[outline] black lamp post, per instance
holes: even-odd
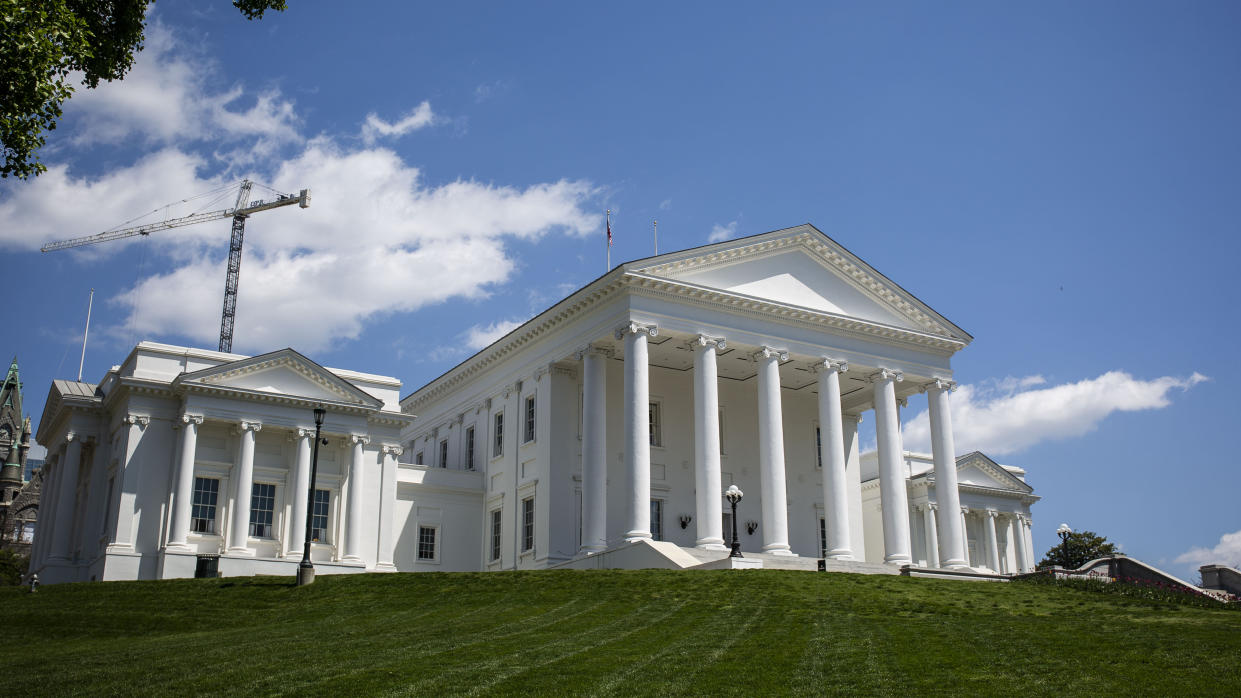
[[[730,557],[741,558],[740,545],[737,526],[737,505],[743,496],[743,492],[734,484],[725,491],[724,495],[731,505],[732,541]]]
[[[1062,541],[1062,561],[1065,568],[1069,569],[1069,555],[1068,540],[1073,531],[1066,523],[1062,523],[1058,528],[1056,532]]]
[[[298,586],[306,585],[314,581],[314,569],[311,560],[312,526],[315,498],[315,492],[317,472],[317,461],[318,451],[321,439],[321,429],[327,411],[321,405],[313,409],[315,424],[315,436],[312,451],[312,461],[306,515],[303,557],[299,565],[297,581]]]

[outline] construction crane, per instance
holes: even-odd
[[[299,194],[278,194],[276,199],[269,201],[260,200],[248,201],[254,183],[243,179],[233,208],[202,212],[149,224],[112,230],[92,235],[51,243],[42,247],[42,253],[109,241],[138,235],[146,236],[153,232],[231,217],[232,221],[232,231],[225,283],[224,300],[218,348],[222,352],[231,352],[245,221],[250,215],[267,210],[295,204],[302,208],[308,208],[310,200],[310,189],[302,189]]]

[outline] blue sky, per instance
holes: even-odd
[[[51,378],[75,378],[88,289],[97,293],[84,378],[95,381],[140,338],[215,347],[228,234],[225,220],[75,252],[38,253],[46,241],[94,233],[246,176],[284,191],[313,188],[312,207],[259,213],[248,224],[234,349],[256,353],[292,345],[324,364],[398,376],[411,390],[604,270],[603,210],[613,209],[614,263],[651,254],[654,218],[664,251],[811,222],[977,337],[954,361],[957,444],[1025,468],[1043,500],[1034,507],[1036,548],[1046,550],[1060,521],[1104,534],[1131,554],[1192,578],[1199,562],[1241,563],[1241,475],[1235,454],[1237,310],[1241,168],[1241,7],[1233,3],[790,3],[771,8],[739,3],[581,4],[374,3],[345,13],[337,3],[293,1],[290,11],[249,24],[225,2],[160,1],[151,15],[147,46],[129,79],[75,96],[44,154],[51,171],[34,181],[0,181],[0,241],[12,304],[1,349],[20,356],[29,409],[37,420]],[[919,445],[923,402],[910,402],[909,446]],[[186,214],[199,200],[155,215]]]

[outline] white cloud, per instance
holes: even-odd
[[[381,137],[399,137],[416,130],[432,125],[435,121],[435,116],[428,101],[424,101],[395,122],[388,122],[382,119],[374,112],[369,113],[362,127],[360,137],[369,146]]]
[[[715,224],[714,225],[708,236],[708,242],[713,243],[725,240],[734,236],[738,226],[738,222],[734,220],[725,225]]]
[[[368,322],[455,298],[481,299],[509,279],[517,264],[506,248],[513,240],[532,241],[550,233],[583,236],[602,229],[602,216],[591,212],[597,191],[590,182],[562,180],[517,187],[461,179],[436,186],[425,184],[421,171],[387,148],[343,145],[357,140],[327,136],[293,142],[278,141],[286,126],[301,121],[289,102],[282,102],[274,92],[258,93],[248,111],[259,137],[231,142],[242,161],[276,145],[281,148],[275,171],[248,171],[243,174],[287,193],[312,188],[312,205],[305,210],[292,207],[255,214],[248,220],[239,291],[234,347],[237,351],[265,351],[287,346],[315,352],[339,341],[356,338]],[[235,193],[224,191],[231,180],[205,149],[218,147],[195,134],[177,137],[184,125],[206,123],[220,132],[234,132],[243,126],[225,106],[251,99],[238,89],[217,95],[206,89],[209,76],[178,82],[192,58],[158,30],[136,73],[139,96],[83,108],[84,114],[125,117],[154,91],[166,88],[164,116],[178,127],[169,128],[159,119],[135,125],[127,134],[167,141],[136,161],[98,176],[77,176],[62,162],[32,182],[4,182],[0,202],[0,248],[34,250],[45,242],[91,234],[151,210],[152,204],[178,200],[201,191],[222,190],[219,201],[195,200],[156,215],[173,217],[204,208],[228,208]],[[127,314],[122,327],[100,328],[116,336],[187,341],[212,348],[217,338],[229,223],[221,220],[56,254],[76,254],[100,266],[127,243],[145,240],[158,273],[140,279],[130,290],[108,300]],[[386,124],[393,134],[433,118],[427,102],[396,124]]]
[[[672,205],[672,199],[664,199],[659,205],[659,210],[669,210]]]
[[[1235,567],[1241,566],[1241,530],[1231,533],[1226,533],[1221,536],[1219,543],[1212,548],[1194,547],[1179,556],[1174,560],[1178,564],[1182,564],[1198,566],[1209,564],[1222,564]]]
[[[470,350],[475,351],[488,346],[525,322],[518,320],[501,320],[488,325],[474,325],[465,334],[465,341]]]
[[[1033,388],[1046,382],[1041,376],[1013,377],[960,387],[952,397],[952,417],[955,446],[958,454],[976,450],[995,456],[1015,453],[1041,442],[1080,436],[1094,430],[1103,419],[1115,412],[1164,408],[1170,404],[1169,392],[1175,389],[1186,390],[1208,378],[1195,372],[1188,378],[1164,377],[1143,381],[1121,371],[1111,371],[1095,378],[1044,388]],[[904,443],[909,450],[930,451],[929,415],[924,409],[903,426]]]
[[[123,80],[100,84],[95,90],[79,86],[66,106],[66,116],[77,117],[78,130],[70,140],[76,146],[121,142],[134,137],[152,145],[213,141],[260,145],[269,152],[275,144],[299,142],[302,138],[298,130],[300,122],[292,102],[283,98],[279,90],[270,87],[258,94],[249,108],[237,108],[237,102],[245,101],[245,91],[239,85],[217,93],[208,85],[216,67],[209,57],[178,41],[171,30],[157,20],[148,23],[144,48]]]

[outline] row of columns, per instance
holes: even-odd
[[[1015,551],[1016,572],[1030,572],[1034,566],[1030,529],[1031,519],[1020,513],[999,512],[993,509],[987,509],[982,512],[984,516],[983,551],[985,558],[982,562],[991,570],[999,572],[1001,568],[999,553],[999,537],[1003,536],[1009,548]],[[927,566],[933,568],[941,566],[939,552],[943,547],[938,528],[936,512],[943,510],[939,502],[924,502],[917,507],[923,515],[927,555]],[[971,513],[970,507],[956,507],[960,514],[953,518],[960,523],[960,534],[957,538],[968,552],[967,516]]]
[[[717,352],[727,346],[724,338],[699,335],[690,343],[694,353],[694,417],[697,547],[723,550]],[[629,499],[626,542],[650,538],[650,463],[648,338],[657,335],[658,327],[631,321],[614,334],[624,342],[624,431]],[[787,351],[765,346],[751,356],[757,364],[758,446],[764,553],[793,555],[789,546],[781,390],[778,365],[789,358]],[[895,386],[904,376],[898,371],[881,369],[869,377],[873,385],[886,563],[909,564],[912,560],[904,463]],[[582,552],[588,554],[606,549],[606,361],[612,356],[607,348],[589,346],[577,354],[583,363],[583,463]],[[840,375],[848,370],[847,362],[826,357],[814,368],[818,372],[820,441],[828,558],[854,559],[850,536],[846,482],[845,434],[841,402]],[[942,506],[949,514],[960,509],[948,400],[953,383],[938,378],[922,388],[929,396],[936,488]],[[940,513],[937,556],[945,567],[967,567],[961,518]]]
[[[175,486],[167,547],[171,550],[190,551],[188,536],[190,529],[193,497],[194,469],[198,428],[204,421],[203,416],[186,413],[180,416],[181,428],[179,456],[174,480]],[[255,550],[248,546],[251,495],[253,482],[255,436],[263,427],[258,421],[241,421],[237,426],[239,437],[238,454],[234,469],[230,543],[227,553],[238,556],[254,556]],[[363,530],[365,459],[365,446],[371,441],[367,435],[352,434],[348,436],[351,447],[351,460],[341,561],[363,563]],[[313,429],[299,428],[292,434],[297,442],[295,462],[294,489],[291,493],[293,512],[287,549],[291,554],[301,550],[304,543],[310,476]],[[384,472],[395,472],[396,460],[401,452],[400,446],[386,445],[382,448]],[[392,527],[380,525],[381,536]],[[391,517],[391,511],[380,514]],[[379,560],[381,564],[392,560]]]

